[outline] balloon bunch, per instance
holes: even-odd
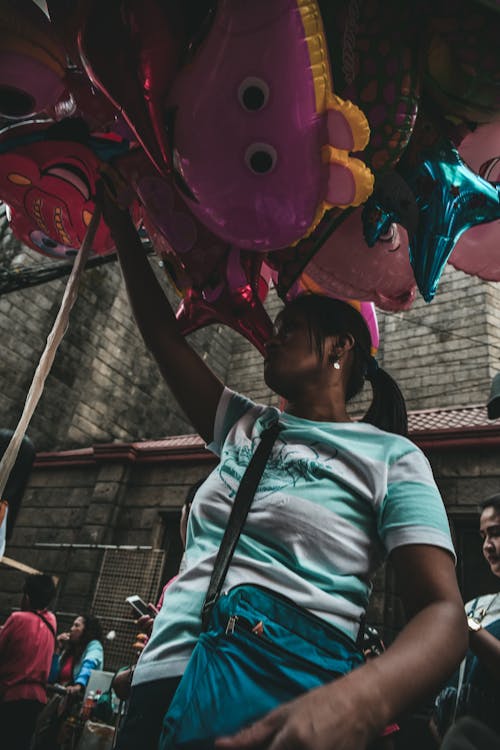
[[[19,239],[46,254],[67,257],[76,253],[95,207],[96,181],[118,175],[136,224],[145,226],[181,299],[178,318],[185,333],[215,321],[229,324],[261,349],[271,329],[263,304],[272,279],[284,300],[306,289],[353,300],[370,324],[374,346],[378,343],[373,304],[397,311],[411,306],[417,282],[426,299],[432,298],[446,260],[468,272],[500,279],[495,240],[500,219],[498,180],[500,92],[495,9],[484,3],[457,4],[446,0],[401,3],[395,0],[255,0],[251,3],[234,0],[46,0],[46,14],[32,0],[0,0],[0,196],[10,208],[12,228]],[[99,255],[114,251],[107,227],[101,223],[92,250]]]

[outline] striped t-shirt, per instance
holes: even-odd
[[[200,611],[237,488],[264,429],[279,416],[280,431],[256,493],[224,585],[224,591],[242,583],[256,583],[274,589],[355,638],[369,598],[373,573],[390,551],[399,546],[414,543],[431,544],[453,552],[446,513],[430,467],[422,452],[408,439],[360,422],[335,423],[306,420],[253,402],[225,388],[218,407],[211,449],[221,460],[197,493],[190,514],[183,571],[167,590],[150,639],[139,660],[134,677],[134,684],[182,674],[201,630]]]

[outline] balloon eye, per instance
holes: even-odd
[[[275,149],[268,144],[260,143],[250,145],[247,150],[245,156],[245,160],[248,167],[256,174],[267,174],[273,170],[277,161],[277,154]]]
[[[0,87],[0,112],[3,117],[10,119],[20,119],[33,113],[36,107],[34,98],[28,93],[20,89],[3,84]]]
[[[41,246],[49,250],[52,250],[58,246],[58,243],[51,239],[47,237],[44,237],[41,243]]]
[[[269,96],[269,87],[262,79],[254,77],[247,77],[240,85],[238,89],[238,96],[240,103],[245,110],[253,112],[261,110],[267,103]]]

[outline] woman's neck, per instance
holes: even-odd
[[[306,398],[292,400],[288,402],[284,410],[285,412],[297,417],[314,421],[337,422],[348,422],[352,421],[347,412],[345,402],[334,400],[331,401]]]

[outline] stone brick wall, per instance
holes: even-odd
[[[126,460],[120,461],[91,463],[81,466],[34,469],[12,538],[7,546],[6,555],[59,578],[57,599],[55,605],[62,628],[67,627],[75,616],[91,609],[103,557],[103,545],[129,545],[131,557],[135,546],[150,546],[156,549],[166,548],[168,540],[178,536],[178,518],[188,487],[209,473],[215,464],[215,458],[207,452],[200,458],[190,461],[135,464]],[[24,574],[0,564],[0,622],[4,621],[13,608],[19,607]],[[179,558],[172,559],[180,550],[180,541],[167,557],[165,567],[165,579],[176,572]],[[142,592],[128,591],[128,595]]]
[[[431,304],[427,304],[419,297],[410,311],[396,314],[379,312],[382,343],[380,358],[385,368],[396,378],[402,389],[409,409],[418,409],[438,407],[453,407],[486,402],[489,392],[491,377],[500,367],[500,289],[498,283],[484,282],[466,275],[448,266],[444,273],[436,298]]]
[[[87,271],[70,320],[70,325],[57,355],[43,394],[28,433],[39,450],[65,448],[88,445],[93,442],[138,439],[191,432],[192,428],[160,377],[156,366],[143,344],[133,320],[117,263]],[[0,410],[2,427],[15,429],[35,368],[60,304],[66,281],[62,279],[0,297],[0,329],[2,333],[2,356],[0,360]],[[190,337],[195,347],[222,378],[226,377],[234,334],[221,326],[196,332]],[[45,261],[29,251],[18,251],[17,263],[32,264]],[[150,259],[165,288],[167,284],[154,257]],[[178,301],[169,288],[168,293],[175,305]]]

